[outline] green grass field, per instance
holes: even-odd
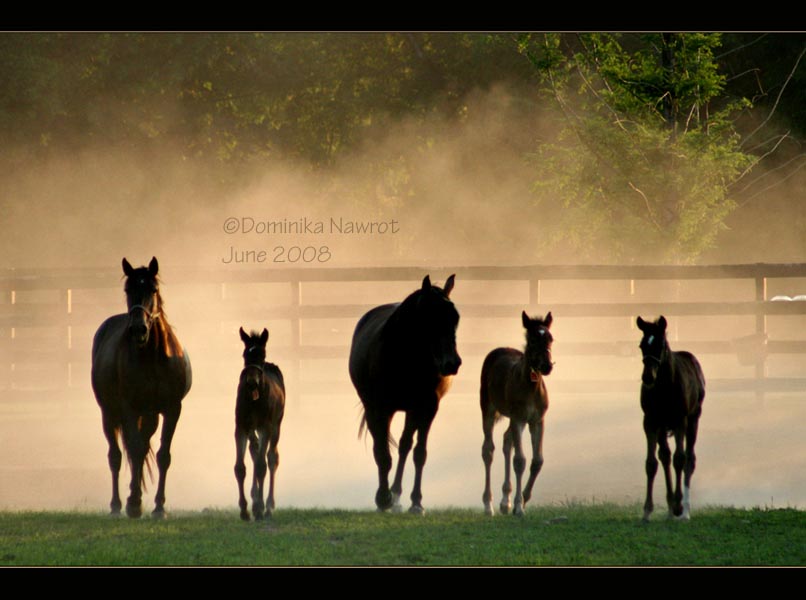
[[[578,566],[583,565],[806,566],[806,512],[793,509],[741,509],[714,507],[697,510],[689,522],[669,521],[660,510],[649,524],[640,521],[641,507],[598,504],[529,507],[524,518],[505,516],[486,517],[479,509],[435,509],[422,516],[364,511],[280,509],[271,519],[261,522],[241,522],[235,510],[209,510],[173,513],[165,520],[114,518],[98,513],[64,512],[0,512],[0,566],[108,565],[187,566],[211,565],[358,566]]]

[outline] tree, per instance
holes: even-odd
[[[594,34],[522,36],[519,48],[541,72],[546,90],[555,101],[565,125],[558,138],[541,143],[534,157],[537,173],[536,204],[559,222],[557,234],[549,241],[583,253],[588,258],[630,260],[634,262],[670,261],[677,263],[693,262],[713,243],[736,204],[729,194],[730,186],[753,161],[739,146],[740,139],[729,117],[750,103],[743,99],[714,108],[726,83],[713,56],[720,43],[720,34],[654,34],[644,35]]]

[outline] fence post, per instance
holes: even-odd
[[[540,291],[541,283],[539,279],[529,279],[529,306],[536,307],[540,302]]]

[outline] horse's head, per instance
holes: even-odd
[[[252,394],[252,399],[257,399],[259,395],[258,391],[263,374],[263,368],[266,357],[266,346],[269,336],[268,330],[264,328],[261,334],[253,332],[248,336],[241,327],[239,333],[245,347],[243,354],[244,362],[244,368],[242,374],[246,387]]]
[[[666,336],[667,320],[662,316],[653,323],[645,321],[639,316],[637,319],[637,326],[644,333],[639,346],[641,350],[643,359],[643,370],[641,379],[644,385],[649,386],[653,386],[657,376],[659,367],[666,358],[668,347]]]
[[[449,297],[454,285],[455,275],[451,275],[447,280],[444,289],[431,284],[428,274],[423,280],[421,289],[410,296],[414,301],[413,308],[416,312],[416,319],[417,335],[426,340],[431,356],[439,374],[444,376],[455,375],[458,371],[462,361],[456,349],[456,331],[459,320],[459,314]]]
[[[544,375],[550,375],[554,365],[551,355],[551,348],[553,341],[553,337],[549,329],[554,319],[550,311],[544,319],[538,318],[531,319],[523,310],[522,315],[522,322],[526,332],[526,342],[525,355],[527,363],[530,369],[532,381],[537,381],[537,373]]]
[[[147,267],[133,268],[125,258],[121,261],[126,280],[124,288],[127,297],[128,317],[128,332],[138,347],[143,347],[148,343],[150,331],[154,321],[160,317],[160,307],[159,284],[157,277],[158,269],[158,260],[154,256]]]

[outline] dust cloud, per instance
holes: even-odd
[[[28,355],[47,351],[66,335],[47,321],[60,291],[17,291],[14,304],[44,307],[26,326],[3,326],[5,375],[0,388],[0,509],[107,509],[110,483],[99,412],[89,387],[89,350],[93,333],[104,318],[123,309],[121,257],[138,266],[159,257],[167,313],[194,364],[194,382],[178,425],[167,489],[167,509],[235,508],[233,413],[241,349],[237,328],[271,329],[268,359],[293,372],[282,352],[293,336],[288,321],[266,322],[261,307],[290,303],[289,286],[279,283],[223,286],[215,281],[174,283],[189,266],[213,270],[303,267],[421,266],[424,274],[437,267],[579,262],[572,254],[544,246],[553,223],[543,221],[530,202],[530,166],[522,158],[539,135],[551,135],[552,123],[531,107],[521,106],[502,87],[470,97],[463,121],[400,122],[386,137],[369,141],[323,176],[308,165],[270,162],[253,166],[235,189],[223,189],[204,166],[176,149],[88,148],[3,175],[1,269],[89,269],[115,272],[99,289],[73,289],[70,345],[80,358],[69,365],[69,386],[52,387],[63,372]],[[536,504],[599,500],[639,503],[644,489],[644,444],[638,400],[638,336],[630,318],[567,318],[555,311],[555,370],[547,382],[551,399],[544,450],[546,463],[535,488]],[[706,394],[693,488],[694,509],[708,503],[742,506],[804,506],[806,453],[800,429],[806,410],[797,394],[770,394],[761,404],[753,394],[717,391]],[[348,377],[344,357],[304,360],[297,377],[314,391],[301,393],[292,388],[281,438],[277,506],[372,508],[377,474],[369,440],[357,439],[360,406]],[[476,392],[482,356],[464,350],[472,344],[523,346],[519,310],[509,318],[462,317],[457,338],[464,363],[432,426],[423,492],[425,506],[482,506],[481,425]],[[702,284],[605,282],[547,282],[535,311],[544,313],[561,303],[753,298],[752,282],[722,282],[708,290]],[[708,255],[711,262],[806,261],[806,252],[796,222],[760,248],[743,241],[753,227],[736,214],[722,250]],[[303,304],[373,304],[401,300],[419,281],[302,285]],[[752,318],[673,318],[672,349],[685,349],[684,343],[715,339],[726,342],[753,333]],[[464,282],[459,279],[452,297],[458,308],[488,304],[530,305],[525,282]],[[348,346],[356,318],[312,319],[302,325],[303,344]],[[636,350],[623,356],[581,357],[563,349],[564,344],[604,339],[634,343]],[[730,350],[700,357],[709,380],[751,376]],[[569,390],[569,381],[635,381],[630,390]],[[494,473],[497,504],[502,480],[501,437],[504,425],[497,426]],[[783,338],[804,325],[799,318],[781,317],[770,325]],[[781,360],[769,368],[786,376],[805,376],[803,363]],[[803,282],[778,282],[782,294],[806,293]],[[210,313],[224,298],[230,304],[226,314]],[[407,498],[414,472],[409,462],[404,483]],[[148,511],[156,488],[153,483],[143,498]],[[399,415],[392,424],[396,437],[403,425]],[[121,480],[124,497],[129,478],[125,467]],[[24,358],[15,354],[22,343],[29,350]]]

